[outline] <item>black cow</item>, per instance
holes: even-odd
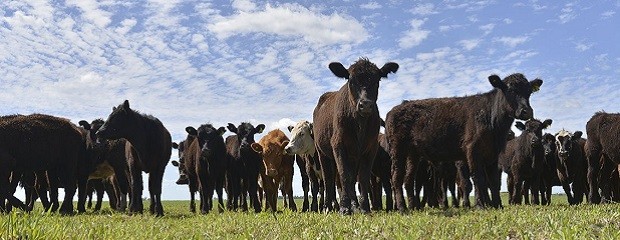
[[[240,204],[243,211],[247,211],[248,208],[246,198],[249,193],[250,202],[254,208],[255,212],[261,212],[261,207],[257,193],[258,187],[258,178],[262,163],[262,159],[260,155],[251,148],[251,144],[255,142],[254,135],[262,133],[265,128],[265,124],[260,124],[255,127],[250,123],[242,122],[239,126],[229,123],[227,127],[229,131],[236,134],[227,137],[225,141],[228,161],[226,174],[227,204],[227,209],[237,210]]]
[[[390,155],[393,161],[393,177],[392,181],[397,207],[402,212],[407,210],[404,200],[402,186],[407,189],[410,208],[420,208],[413,187],[414,175],[420,159],[436,162],[445,161],[466,160],[473,175],[476,193],[476,205],[480,207],[492,206],[501,208],[501,199],[496,187],[500,183],[495,180],[500,173],[497,167],[497,157],[505,146],[507,134],[515,118],[526,120],[533,117],[533,111],[529,103],[530,95],[542,85],[543,81],[539,79],[529,81],[520,73],[509,75],[503,80],[496,75],[491,75],[488,79],[494,89],[486,93],[471,96],[405,101],[388,112],[386,122],[386,133],[390,149]],[[490,188],[492,193],[493,202],[487,193]]]
[[[558,176],[561,184],[566,194],[569,205],[582,203],[584,196],[588,194],[587,185],[587,162],[584,151],[585,139],[581,138],[583,132],[579,131],[572,133],[563,129],[555,135],[556,139],[557,151],[559,162],[556,163]]]
[[[125,100],[121,105],[115,107],[105,122],[97,132],[97,136],[106,139],[114,140],[124,138],[132,145],[136,154],[127,160],[129,168],[131,187],[130,213],[143,212],[142,199],[143,182],[142,179],[142,171],[149,173],[150,213],[159,216],[164,216],[164,211],[161,202],[161,195],[163,175],[171,155],[171,136],[160,120],[152,116],[139,113],[130,108],[128,100]]]
[[[587,164],[588,164],[587,178],[590,189],[588,199],[590,203],[597,203],[610,201],[609,196],[605,196],[611,194],[613,183],[617,181],[610,177],[614,171],[610,169],[616,168],[615,174],[618,175],[618,166],[620,163],[620,142],[617,140],[620,135],[620,114],[614,113],[596,112],[586,124],[586,130],[588,137],[586,147]],[[601,187],[603,195],[606,199],[601,199],[601,194],[598,192]],[[603,179],[608,181],[599,181]],[[601,167],[604,170],[601,172]],[[607,168],[610,170],[605,170]]]

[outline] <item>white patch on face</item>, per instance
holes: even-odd
[[[314,154],[315,148],[314,144],[314,140],[311,136],[310,123],[307,121],[299,121],[291,131],[292,136],[290,141],[287,147],[297,151],[297,154]]]
[[[562,129],[555,135],[556,139],[556,144],[558,147],[558,151],[560,152],[564,151],[562,143],[560,140],[560,137],[567,138],[572,138],[573,134],[568,131],[567,131],[564,129]]]

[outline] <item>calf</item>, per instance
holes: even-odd
[[[337,180],[342,184],[340,191],[340,212],[344,214],[352,214],[353,205],[360,206],[363,213],[371,210],[368,200],[370,178],[372,166],[378,147],[378,136],[380,124],[379,114],[376,103],[378,96],[379,81],[390,73],[397,72],[398,64],[391,62],[387,63],[380,69],[366,58],[361,58],[347,69],[340,63],[334,62],[329,64],[329,68],[337,77],[347,79],[346,83],[337,91],[324,93],[319,99],[313,113],[315,140],[315,145],[322,168],[326,190],[326,202],[330,203],[335,200],[335,190]],[[356,180],[360,182],[361,205],[358,201],[355,187]],[[329,204],[327,210],[332,210]]]
[[[227,161],[228,166],[226,171],[227,205],[228,209],[236,210],[240,200],[242,211],[248,211],[246,197],[249,193],[250,200],[255,212],[260,212],[261,208],[257,194],[258,188],[258,178],[262,163],[261,156],[251,148],[251,144],[255,142],[254,135],[262,133],[265,127],[265,124],[260,124],[255,127],[251,124],[243,121],[239,126],[229,123],[227,127],[229,131],[236,134],[227,137],[225,143],[226,143]]]
[[[143,188],[142,177],[142,171],[149,173],[150,213],[159,216],[164,216],[164,210],[161,201],[161,195],[163,175],[171,155],[171,136],[160,120],[152,116],[139,113],[130,108],[129,102],[126,100],[121,104],[114,108],[108,118],[96,133],[98,137],[113,140],[124,138],[133,146],[133,150],[125,149],[137,154],[127,160],[130,175],[131,189],[130,213],[143,212],[142,199],[142,192]]]
[[[132,152],[127,150],[134,147],[125,139],[109,140],[98,138],[96,134],[99,129],[104,125],[103,119],[97,119],[89,123],[83,119],[78,124],[87,131],[86,144],[92,161],[96,163],[96,170],[89,172],[89,181],[98,179],[107,181],[111,184],[115,193],[109,197],[114,199],[115,205],[114,209],[124,212],[127,206],[127,196],[129,192],[129,176],[128,159],[132,156],[126,156]],[[98,201],[97,206],[101,206]]]
[[[172,147],[173,149],[177,149],[179,161],[173,161],[171,162],[173,166],[178,168],[179,173],[179,177],[175,183],[178,185],[186,185],[188,184],[187,173],[185,172],[184,161],[184,150],[188,147],[184,146],[187,145],[186,140],[184,140],[178,143],[174,142],[172,143]],[[190,137],[189,134],[188,137]]]
[[[320,163],[316,154],[316,148],[314,142],[314,137],[312,123],[305,121],[300,121],[293,126],[289,126],[288,129],[291,133],[292,137],[285,149],[285,154],[296,155],[296,160],[302,174],[302,184],[304,192],[304,210],[308,204],[308,187],[306,181],[311,185],[312,197],[312,202],[310,206],[310,210],[315,212],[320,211],[324,208],[324,188],[323,177]],[[308,180],[303,179],[305,174]],[[320,201],[318,198],[318,194],[320,194]]]
[[[543,165],[542,176],[540,185],[541,195],[541,203],[544,205],[551,205],[551,194],[553,186],[561,186],[558,176],[556,163],[560,162],[559,161],[557,154],[556,140],[553,134],[545,133],[542,141],[544,152],[544,160]]]
[[[543,122],[535,119],[530,119],[526,123],[518,122],[514,125],[522,131],[521,135],[507,142],[505,149],[499,156],[498,165],[502,170],[508,174],[509,204],[521,204],[523,195],[527,195],[530,187],[532,191],[534,204],[539,204],[539,186],[541,175],[543,170],[544,154],[544,150],[542,144],[542,130],[547,128],[553,122],[549,118]]]
[[[480,207],[492,206],[501,208],[501,200],[496,186],[501,184],[495,180],[500,173],[497,167],[497,157],[506,145],[506,136],[515,118],[526,120],[533,117],[533,111],[529,103],[530,95],[539,89],[543,82],[540,78],[529,82],[522,74],[517,73],[509,76],[502,80],[496,75],[491,75],[488,79],[494,89],[486,93],[471,96],[405,101],[388,112],[386,122],[386,130],[392,161],[392,181],[397,207],[402,212],[407,210],[404,200],[402,187],[405,183],[410,207],[416,208],[420,207],[414,192],[413,185],[414,175],[421,158],[434,162],[445,161],[466,160],[472,173],[475,186],[476,205]],[[488,189],[491,189],[493,202],[488,194]]]
[[[556,163],[558,176],[561,184],[566,194],[569,204],[578,204],[582,202],[584,197],[587,193],[587,161],[584,153],[583,146],[585,144],[585,140],[581,138],[582,132],[577,130],[574,134],[563,129],[554,136],[556,137],[557,153],[559,162]]]
[[[251,146],[253,150],[262,156],[263,164],[263,171],[260,172],[262,184],[265,194],[266,204],[273,212],[277,212],[277,201],[278,189],[282,183],[283,191],[289,197],[288,205],[292,211],[296,211],[296,206],[292,194],[293,165],[294,157],[284,153],[284,149],[290,141],[281,130],[277,129],[269,132],[256,143],[252,143]]]
[[[588,136],[585,153],[586,153],[588,166],[587,175],[588,184],[590,189],[588,199],[589,203],[599,203],[603,200],[607,203],[610,199],[602,199],[598,189],[603,189],[603,193],[606,194],[611,191],[612,186],[609,181],[599,181],[602,176],[607,180],[612,176],[600,172],[601,167],[616,169],[616,174],[618,174],[618,167],[620,163],[620,142],[617,140],[620,135],[620,114],[614,113],[596,112],[586,124],[586,131]]]

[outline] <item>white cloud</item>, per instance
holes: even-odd
[[[401,37],[398,41],[400,47],[406,49],[411,48],[420,44],[424,40],[428,37],[431,31],[427,30],[421,28],[424,23],[425,23],[426,19],[413,19],[410,23],[411,29],[405,32],[403,37]]]
[[[513,23],[513,20],[512,20],[508,18],[504,18],[503,21],[504,23],[509,24]]]
[[[93,0],[67,0],[66,2],[68,5],[78,7],[82,12],[82,16],[86,19],[94,23],[100,28],[104,28],[111,23],[111,19],[112,15],[110,12],[105,11],[101,9],[98,2]]]
[[[573,8],[573,4],[571,3],[567,4],[561,9],[561,12],[559,16],[558,17],[560,23],[563,24],[564,24],[571,21],[576,18],[577,14],[574,10]]]
[[[590,44],[580,42],[575,44],[575,49],[579,52],[583,52],[589,50],[593,45],[594,44]]]
[[[348,16],[335,13],[329,15],[325,15],[311,11],[304,7],[299,5],[294,5],[278,6],[274,7],[267,5],[264,10],[250,13],[241,12],[237,14],[219,19],[215,22],[208,25],[208,29],[213,32],[221,39],[225,39],[231,36],[239,34],[256,33],[266,33],[289,37],[300,37],[308,42],[316,44],[327,44],[350,43],[357,44],[363,42],[368,38],[368,34],[363,25],[354,19]]]
[[[360,5],[360,8],[364,9],[373,10],[382,8],[381,4],[377,3],[379,2],[371,1],[373,2],[370,2],[363,4]]]
[[[442,32],[447,32],[458,28],[462,28],[465,26],[461,25],[456,24],[452,25],[443,25],[439,26],[439,31]]]
[[[121,22],[121,26],[116,29],[116,32],[119,34],[123,35],[130,31],[137,23],[137,20],[133,18],[129,19],[126,19]]]
[[[438,12],[435,8],[434,4],[430,3],[426,3],[424,4],[420,4],[411,9],[410,12],[415,15],[427,16],[428,15],[437,14]]]
[[[614,16],[616,12],[612,10],[610,10],[603,12],[601,15],[602,19],[606,19],[610,18]]]
[[[521,44],[529,40],[529,37],[527,36],[522,36],[518,37],[505,37],[495,38],[494,41],[502,43],[507,46],[513,48],[520,44]]]
[[[480,44],[482,40],[480,39],[466,39],[468,40],[463,40],[459,41],[459,44],[466,50],[471,50],[475,48]]]
[[[487,35],[492,32],[495,26],[495,24],[491,23],[489,24],[488,24],[480,26],[479,27],[480,30],[484,31],[484,35]]]
[[[255,3],[254,3],[250,0],[233,0],[232,3],[232,7],[237,10],[242,11],[249,12],[253,11],[257,8]]]

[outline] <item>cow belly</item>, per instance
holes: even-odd
[[[111,176],[115,173],[114,170],[110,164],[106,161],[102,162],[104,163],[98,165],[95,171],[89,175],[89,179],[103,179],[107,178]]]

